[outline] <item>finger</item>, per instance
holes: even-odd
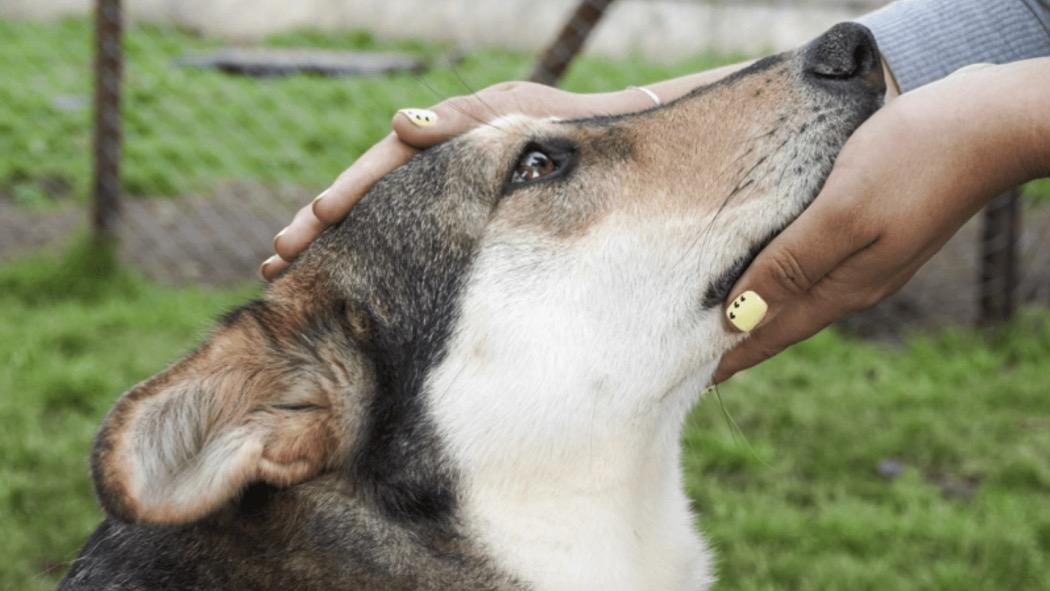
[[[315,217],[326,226],[334,224],[346,216],[352,208],[364,195],[371,186],[387,173],[408,161],[418,150],[400,141],[396,135],[391,133],[367,151],[339,176],[332,186],[320,195],[312,204],[312,210]]]
[[[275,236],[273,243],[274,250],[284,261],[292,261],[327,227],[313,214],[313,204],[308,204],[298,211],[289,225]]]
[[[786,304],[802,298],[826,275],[845,260],[872,243],[878,235],[874,225],[865,224],[859,208],[849,206],[855,186],[834,183],[829,179],[828,185],[807,209],[760,253],[731,290],[725,312],[726,319],[731,326],[742,332],[750,332],[774,318]]]
[[[510,93],[489,90],[471,95],[450,98],[429,109],[400,109],[393,117],[392,126],[396,135],[405,143],[418,148],[424,149],[465,133],[472,129],[512,112],[524,112],[521,105],[516,105]]]
[[[830,309],[823,301],[807,295],[800,301],[796,301],[791,309],[782,311],[779,315],[760,328],[752,332],[748,339],[730,351],[722,359],[712,381],[717,384],[725,381],[738,372],[751,367],[777,354],[793,344],[814,335],[836,319],[838,312]]]
[[[604,110],[598,105],[603,101],[595,95],[578,95],[536,84],[519,82],[504,82],[472,94],[450,98],[428,109],[403,109],[395,114],[392,123],[395,132],[402,141],[419,148],[425,148],[463,134],[479,126],[488,124],[505,115],[517,113],[535,117],[578,117]]]
[[[853,256],[802,297],[795,300],[767,323],[750,334],[749,338],[724,356],[714,376],[714,383],[720,383],[740,371],[751,367],[777,354],[792,345],[806,339],[853,312],[869,308],[898,290],[910,279],[927,258],[917,257],[903,263],[898,259],[887,259],[887,253],[870,247]]]
[[[452,137],[463,133],[473,126],[465,125],[462,120],[452,116],[438,105],[430,109],[406,108],[398,110],[393,116],[391,124],[394,133],[400,141],[417,148],[424,149],[442,142]],[[445,111],[443,115],[437,111]]]
[[[262,263],[260,267],[260,274],[264,280],[271,281],[279,275],[282,271],[288,267],[289,263],[277,255],[274,255]]]

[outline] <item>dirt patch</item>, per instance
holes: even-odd
[[[86,214],[82,209],[67,205],[59,209],[30,209],[16,205],[13,200],[0,196],[0,261],[7,260],[44,248],[65,244],[73,234],[79,230],[84,222]]]
[[[149,277],[162,283],[178,285],[190,284],[227,285],[256,280],[259,263],[272,254],[272,237],[289,222],[294,212],[313,197],[310,191],[295,187],[275,188],[248,182],[224,184],[208,195],[176,198],[134,199],[124,201],[120,227],[121,257]],[[56,209],[43,210],[23,208],[0,200],[0,260],[8,260],[41,249],[59,249],[73,237],[86,230],[88,212],[83,206],[69,205]]]
[[[310,191],[295,187],[275,188],[248,182],[226,183],[208,195],[168,199],[139,199],[126,201],[121,230],[121,251],[123,259],[154,280],[169,284],[229,285],[257,279],[258,264],[272,253],[272,236],[290,220],[294,212],[314,196]],[[840,324],[849,331],[865,337],[895,340],[905,334],[954,324],[973,325],[977,320],[977,296],[980,224],[979,216],[966,225],[901,291],[872,309],[852,316]],[[0,199],[0,260],[10,259],[43,248],[58,248],[84,228],[87,211],[74,205],[46,211],[23,208]],[[1022,280],[1018,294],[1022,303],[1050,306],[1050,206],[1029,206],[1025,208],[1020,253]]]

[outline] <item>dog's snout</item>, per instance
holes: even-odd
[[[880,55],[874,36],[866,27],[853,23],[844,23],[835,26],[810,44],[806,51],[804,58],[803,71],[807,78],[830,88],[843,90],[860,89],[881,93],[885,91],[885,83]]]

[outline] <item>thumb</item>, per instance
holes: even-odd
[[[579,95],[548,86],[526,82],[503,82],[471,94],[450,98],[428,109],[402,109],[395,114],[392,125],[397,137],[406,144],[423,149],[450,139],[508,114],[517,113],[535,117],[576,117],[588,115],[596,111],[603,111],[609,107],[599,95]]]
[[[506,104],[513,96],[507,92],[492,92],[487,90],[474,94],[450,98],[428,109],[406,108],[397,111],[392,120],[392,128],[401,141],[416,148],[424,149],[463,134],[507,112],[517,111],[512,104]]]
[[[393,131],[401,142],[419,149],[424,149],[465,133],[478,124],[469,113],[465,113],[447,107],[446,102],[428,109],[410,108],[399,109],[394,115],[391,124]]]
[[[725,310],[726,321],[737,330],[748,333],[769,322],[786,306],[806,295],[822,278],[853,254],[869,245],[873,239],[865,232],[856,212],[844,205],[850,201],[830,194],[830,186],[786,229],[761,251],[732,289]]]

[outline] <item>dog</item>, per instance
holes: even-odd
[[[259,299],[228,313],[197,351],[124,394],[104,420],[90,459],[97,496],[107,515],[61,583],[60,590],[348,589],[361,590],[706,590],[715,579],[711,552],[699,536],[681,480],[679,440],[683,422],[726,351],[745,338],[725,323],[720,305],[751,258],[815,198],[845,141],[881,104],[886,84],[873,35],[858,24],[841,24],[800,50],[774,56],[668,104],[633,114],[566,121],[508,116],[424,152],[380,180],[345,220],[323,233]]]

